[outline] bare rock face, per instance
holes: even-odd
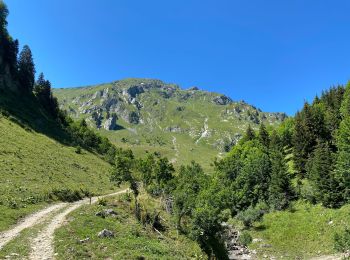
[[[214,100],[212,100],[215,104],[220,105],[226,105],[232,103],[232,99],[231,99],[228,97],[224,95],[220,95],[222,96],[218,96],[212,99]]]
[[[106,120],[103,126],[103,128],[110,131],[112,130],[116,130],[117,126],[116,122],[117,118],[117,116],[116,115],[112,115],[111,117]]]

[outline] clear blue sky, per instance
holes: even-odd
[[[332,85],[346,83],[350,78],[350,0],[295,0],[291,1],[271,0],[178,0],[174,1],[154,0],[5,0],[10,10],[9,23],[9,32],[23,44],[28,44],[33,51],[38,71],[43,71],[56,87],[80,86],[111,81],[128,77],[158,78],[168,82],[177,83],[184,88],[196,86],[206,90],[221,92],[237,100],[244,100],[266,111],[283,111],[293,115],[302,105],[304,100],[310,100],[318,93]]]

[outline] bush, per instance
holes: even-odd
[[[63,188],[61,189],[53,189],[50,195],[52,196],[49,196],[53,199],[57,199],[66,202],[72,202],[80,200],[84,197],[83,196],[80,192],[81,191],[73,190],[72,190],[68,188]]]
[[[107,206],[107,200],[103,198],[99,198],[98,201],[98,205],[103,206]]]
[[[243,231],[239,236],[238,241],[240,244],[244,246],[248,246],[252,241],[252,237],[249,233],[248,231]]]
[[[261,220],[264,214],[264,210],[257,208],[249,207],[247,210],[239,212],[237,215],[237,219],[243,222],[244,226],[247,228],[251,227],[254,222],[259,221]]]
[[[80,154],[82,153],[82,150],[80,146],[77,146],[75,152],[75,153]]]
[[[342,234],[336,233],[334,237],[334,249],[340,252],[346,252],[350,250],[350,231],[347,227]]]

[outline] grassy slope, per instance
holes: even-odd
[[[109,165],[95,155],[84,151],[83,154],[75,154],[75,148],[64,145],[42,134],[24,128],[4,117],[0,117],[0,172],[1,176],[0,189],[0,231],[6,229],[10,225],[15,223],[18,218],[35,210],[44,205],[45,195],[54,188],[58,188],[67,187],[77,189],[81,187],[92,191],[96,193],[108,193],[112,187],[108,178]],[[8,206],[14,203],[18,205],[19,209],[12,209]],[[39,200],[39,203],[31,204],[32,197]]]
[[[192,259],[203,254],[196,243],[182,236],[178,236],[174,228],[168,225],[168,230],[163,233],[164,237],[160,237],[148,227],[143,227],[135,218],[131,209],[132,202],[128,202],[120,198],[118,200],[109,198],[107,206],[93,205],[86,206],[71,214],[69,220],[68,224],[57,230],[55,234],[55,247],[58,254],[58,259],[85,259],[89,258],[96,259],[137,259],[142,256],[146,259]],[[113,208],[118,214],[116,218],[108,217],[104,219],[100,217],[95,216],[95,213],[105,208]],[[149,212],[152,212],[158,205],[157,201],[146,196],[141,199],[141,205],[147,204]],[[98,238],[97,233],[103,229],[109,229],[115,233],[115,237],[110,239]],[[88,238],[91,239],[86,243],[77,243],[77,241]],[[167,218],[165,212],[161,216],[167,219],[167,224],[171,222]]]
[[[248,112],[259,114],[259,118],[266,124],[276,125],[280,122],[270,114],[260,112],[248,104],[237,102],[226,105],[216,105],[210,100],[221,94],[203,91],[192,91],[182,90],[176,86],[175,94],[169,98],[162,97],[160,89],[155,88],[138,96],[137,99],[142,105],[140,113],[144,123],[136,125],[128,123],[119,117],[117,123],[123,129],[115,131],[106,131],[100,130],[101,134],[108,136],[117,146],[130,147],[137,155],[143,155],[145,150],[152,151],[158,151],[169,158],[176,161],[175,165],[187,164],[192,160],[197,160],[208,172],[212,171],[210,164],[215,157],[223,155],[218,147],[218,141],[227,140],[235,133],[243,133],[249,123],[255,128],[259,126],[248,119]],[[81,114],[81,108],[88,109],[101,106],[104,98],[98,97],[93,100],[94,93],[108,89],[111,96],[123,97],[121,91],[126,88],[148,82],[153,82],[153,80],[141,79],[125,79],[114,83],[79,88],[59,89],[54,90],[55,95],[64,109],[67,109],[74,118],[90,118],[91,114]],[[209,136],[196,143],[204,129],[204,123],[207,118]],[[180,127],[184,133],[176,133],[167,131],[167,127]],[[177,139],[178,157],[172,141],[174,135]],[[126,105],[127,109],[135,111],[135,107],[122,101]],[[174,85],[161,82],[161,86],[174,87]],[[234,112],[237,107],[241,111],[239,115]],[[128,139],[126,143],[122,143],[122,138]],[[179,112],[178,107],[184,108]]]
[[[263,221],[255,226],[251,232],[253,238],[261,238],[261,242],[251,244],[250,248],[255,249],[260,256],[266,255],[273,256],[285,259],[307,259],[313,256],[322,255],[330,255],[335,253],[333,249],[333,239],[335,233],[343,231],[345,227],[350,227],[350,205],[346,205],[340,209],[327,209],[319,205],[313,206],[299,202],[294,207],[295,212],[286,211],[270,213],[264,216]]]

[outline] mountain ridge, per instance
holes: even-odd
[[[69,115],[78,120],[85,119],[88,124],[98,130],[119,146],[133,147],[135,149],[147,146],[160,149],[167,148],[162,152],[174,160],[184,154],[181,150],[207,149],[211,159],[229,150],[241,137],[249,124],[255,129],[262,123],[272,127],[278,125],[288,116],[284,113],[271,113],[265,112],[243,101],[235,101],[231,98],[220,93],[201,90],[197,87],[191,87],[183,90],[179,85],[172,83],[166,83],[157,79],[128,78],[108,83],[70,88],[54,88],[54,94],[58,99],[61,108],[67,110]],[[184,153],[191,159],[198,157],[188,152]]]

